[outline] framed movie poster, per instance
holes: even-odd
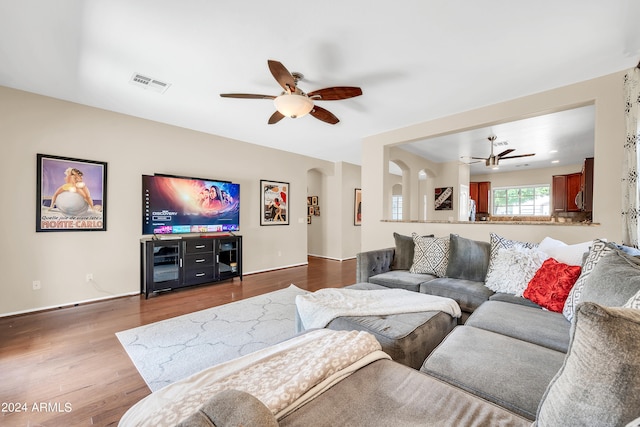
[[[361,225],[361,220],[362,218],[361,213],[362,205],[361,207],[362,197],[362,190],[358,188],[355,189],[354,200],[354,225],[359,226]]]
[[[102,162],[39,154],[37,154],[37,189],[36,232],[59,231],[106,231],[107,162]]]
[[[261,192],[260,209],[261,211],[260,226],[283,225],[289,225],[288,205],[289,199],[289,183],[276,181],[260,180]]]
[[[435,210],[453,210],[453,187],[444,187],[442,188],[435,188]]]

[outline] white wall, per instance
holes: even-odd
[[[231,180],[241,184],[241,234],[244,240],[244,272],[248,273],[307,263],[307,244],[306,203],[307,171],[314,168],[332,170],[333,163],[184,129],[28,93],[0,87],[0,133],[3,151],[0,178],[4,206],[0,213],[4,243],[0,257],[4,279],[0,283],[0,315],[14,313],[139,292],[139,241],[141,237],[141,174],[163,173]],[[108,162],[107,232],[35,232],[36,184],[36,153]],[[259,226],[259,183],[260,179],[279,180],[290,183],[290,226]],[[96,288],[84,281],[86,273],[93,273]],[[31,290],[33,280],[41,280],[42,290]]]
[[[620,241],[622,236],[621,205],[621,170],[625,133],[624,129],[623,80],[624,71],[614,74],[545,92],[450,116],[365,138],[362,145],[362,169],[363,191],[367,196],[363,203],[363,208],[367,213],[363,220],[362,249],[366,250],[393,246],[393,231],[409,234],[413,231],[441,235],[456,233],[469,238],[488,241],[490,231],[510,238],[529,241],[539,241],[547,235],[572,243],[582,242],[603,236],[613,241]],[[386,172],[390,158],[391,147],[415,140],[516,120],[524,117],[544,114],[594,103],[596,108],[595,121],[594,209],[593,220],[600,225],[586,226],[574,224],[538,225],[522,225],[487,223],[450,224],[442,223],[407,222],[401,223],[384,221],[387,203],[383,190],[388,179]]]

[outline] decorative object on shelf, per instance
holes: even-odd
[[[356,188],[354,194],[354,225],[356,226],[360,226],[361,224],[361,208],[362,190],[358,188]]]
[[[106,231],[107,162],[94,161],[48,155],[42,154],[37,154],[37,191],[36,214],[36,232],[55,231]]]
[[[317,206],[312,207],[314,208],[314,216],[320,216],[320,208],[321,207]]]
[[[443,187],[441,188],[435,188],[435,210],[453,210],[453,187]]]
[[[261,211],[260,226],[281,225],[289,225],[288,205],[289,197],[289,183],[276,181],[260,180],[261,198],[260,207]]]

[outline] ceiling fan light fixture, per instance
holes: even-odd
[[[499,163],[499,158],[494,156],[490,156],[492,157],[487,158],[485,162],[487,168],[496,169],[498,169]]]
[[[306,96],[293,93],[291,94],[285,93],[275,98],[274,103],[277,110],[286,117],[295,118],[301,117],[309,113],[313,109],[314,105],[312,101]]]

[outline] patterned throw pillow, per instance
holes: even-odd
[[[639,291],[626,302],[623,306],[623,308],[625,308],[640,309],[640,291]]]
[[[439,277],[445,277],[449,258],[449,247],[450,237],[424,237],[420,236],[416,233],[411,233],[415,243],[414,252],[414,260],[409,273],[415,273],[430,274]]]
[[[582,267],[582,272],[571,290],[563,308],[563,314],[567,320],[571,321],[574,315],[577,306],[579,302],[583,287],[589,275],[599,260],[603,258],[607,254],[614,249],[611,245],[604,241],[596,238],[593,242],[586,259]]]
[[[562,263],[553,258],[548,258],[543,264],[531,280],[523,294],[524,297],[549,310],[560,313],[563,310],[564,304],[570,292],[581,272],[581,267]]]
[[[518,296],[522,296],[530,281],[543,264],[548,257],[545,253],[533,248],[529,248],[519,245],[514,245],[511,247],[498,249],[493,260],[493,271],[491,275],[488,274],[485,280],[485,286],[495,292],[500,292],[512,294]]]
[[[516,246],[532,249],[537,247],[538,245],[534,243],[516,241],[507,239],[494,233],[490,233],[490,242],[491,246],[489,263],[486,276],[485,282],[493,280],[499,280],[495,277],[503,273],[500,271],[496,272],[495,259],[497,257],[499,249],[507,249]]]

